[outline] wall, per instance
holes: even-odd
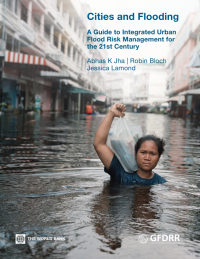
[[[170,48],[168,58],[168,65],[175,60],[174,77],[174,86],[172,89],[171,87],[167,90],[171,90],[167,94],[171,94],[175,92],[180,92],[189,88],[189,70],[186,65],[190,62],[190,55],[192,51],[196,44],[196,38],[192,37],[191,34],[192,29],[194,27],[193,24],[196,18],[197,14],[198,13],[192,13],[190,14],[189,14],[185,22],[178,33],[175,42],[170,45]],[[170,72],[170,74],[168,78],[169,82],[173,77]]]
[[[16,84],[17,86],[17,81],[13,80],[3,79],[3,84],[1,85],[3,85],[2,89],[3,93],[8,93],[10,98],[11,98],[11,104],[15,109],[16,107],[17,93]]]
[[[43,87],[42,100],[42,111],[50,111],[51,97],[51,88],[46,86]]]
[[[196,39],[189,39],[184,45],[181,49],[177,54],[175,58],[175,83],[174,90],[178,92],[182,91],[180,90],[185,90],[189,88],[189,69],[186,67],[187,65],[190,61],[190,54],[193,48],[195,47],[196,43]]]

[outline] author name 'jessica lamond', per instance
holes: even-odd
[[[150,58],[148,63],[148,60],[143,58],[136,58],[138,59],[132,58],[122,59],[118,58],[114,59],[112,58],[108,58],[106,62],[106,59],[88,59],[87,62],[88,63],[90,64],[87,70],[89,71],[92,70],[94,71],[99,70],[103,70],[103,71],[107,70],[107,71],[109,70],[109,66],[103,66],[103,64],[124,64],[124,65],[127,64],[140,64],[144,63],[157,64],[162,64],[166,63],[166,59],[162,58],[163,59]],[[119,67],[117,67],[111,66],[111,70],[122,70],[117,68]],[[135,66],[131,67],[127,67],[130,69],[123,69],[124,70],[135,70]],[[92,64],[101,64],[101,66],[95,66]],[[122,67],[121,67],[118,68],[122,68]],[[125,65],[124,67],[125,68]]]

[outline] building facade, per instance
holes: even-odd
[[[185,22],[181,28],[174,42],[170,46],[168,57],[168,62],[167,67],[168,71],[167,78],[167,84],[166,95],[168,96],[168,100],[171,106],[171,110],[179,117],[185,117],[186,113],[193,112],[198,105],[200,106],[200,66],[200,36],[199,32],[200,28],[200,11],[196,12],[190,13]],[[200,112],[200,107],[199,108],[199,114]]]
[[[105,82],[104,75],[100,73],[90,74],[87,70],[87,60],[93,56],[106,55],[106,53],[99,54],[98,50],[93,53],[89,52],[86,46],[86,40],[87,30],[94,26],[92,22],[88,22],[86,18],[89,7],[81,3],[77,0],[7,0],[0,3],[0,21],[1,25],[0,34],[2,35],[0,45],[0,54],[2,66],[1,95],[2,102],[8,103],[8,107],[16,108],[21,107],[27,109],[33,106],[44,111],[62,111],[62,110],[74,112],[83,110],[87,101],[91,101],[99,92],[103,93],[105,89]]]
[[[133,72],[107,73],[106,82],[106,94],[111,98],[113,103],[117,102],[120,103],[126,104],[127,108],[127,111],[133,111],[136,109],[133,107],[138,107],[152,105],[156,103],[163,103],[166,99],[165,93],[166,85],[166,70],[165,66],[161,64],[157,65],[143,64],[145,65],[138,65],[136,70]]]
[[[135,104],[136,103],[153,105],[157,103],[161,103],[165,101],[166,99],[165,93],[166,85],[166,68],[164,64],[159,64],[155,65],[149,64],[138,65],[137,69],[134,74],[133,83],[134,89],[133,87],[132,98]]]

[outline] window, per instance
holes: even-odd
[[[40,32],[40,21],[35,15],[34,17],[34,29],[36,32]]]
[[[171,81],[171,85],[170,89],[173,89],[174,87],[174,78],[172,78]]]
[[[19,41],[15,39],[14,38],[14,42],[13,51],[19,53]]]
[[[80,61],[80,56],[78,52],[77,57],[77,63],[79,67]]]
[[[84,61],[82,57],[81,62],[81,69],[84,70],[84,65],[83,61]]]
[[[62,41],[61,44],[61,50],[64,54],[65,50],[65,47]]]
[[[27,23],[28,17],[28,11],[26,7],[21,3],[21,20],[22,20]]]
[[[17,15],[18,13],[18,0],[6,0],[6,6],[9,10],[13,12]]]
[[[17,16],[18,14],[18,3],[19,5],[18,0],[14,0],[15,2],[15,10],[14,11]]]
[[[184,68],[183,79],[186,79],[187,77],[187,70],[185,69]]]
[[[69,24],[71,28],[72,25],[72,17],[69,17]]]
[[[76,55],[76,51],[77,50],[73,49],[73,61],[75,61]]]
[[[20,42],[11,35],[7,33],[6,33],[5,37],[6,43],[6,50],[15,52],[19,53],[20,47]]]
[[[58,49],[58,39],[54,34],[54,47],[55,45]]]
[[[46,26],[44,26],[44,35],[47,40],[50,41],[50,28]]]
[[[13,39],[13,37],[11,35],[7,34],[7,35],[6,39],[7,37],[6,42],[6,50],[11,51],[12,51]]]
[[[7,0],[6,3],[6,7],[10,10],[12,11],[13,7],[12,9],[13,6],[12,5],[12,0]]]
[[[69,58],[70,56],[71,48],[69,44],[68,47],[68,53],[67,54]]]

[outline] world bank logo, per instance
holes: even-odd
[[[138,237],[138,241],[143,244],[144,244],[148,241],[148,237],[144,234],[142,234]]]
[[[25,234],[16,234],[15,237],[15,243],[18,244],[25,244],[26,239],[25,238]]]

